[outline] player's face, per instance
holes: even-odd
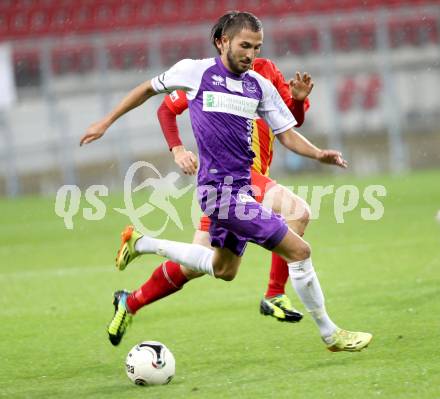
[[[248,29],[244,29],[231,39],[226,36],[222,36],[221,56],[224,63],[234,73],[240,74],[250,69],[255,58],[259,55],[263,41],[263,35],[262,31],[258,32],[254,32]]]

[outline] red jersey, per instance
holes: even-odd
[[[289,85],[285,80],[282,74],[273,62],[267,59],[258,58],[254,61],[252,69],[260,74],[264,77],[272,82],[282,98],[297,120],[297,126],[301,125],[304,119],[304,112],[308,110],[310,106],[308,98],[303,102],[294,100],[291,95]],[[253,162],[252,169],[261,174],[268,175],[273,155],[273,148],[274,134],[270,128],[263,119],[257,119],[253,121],[252,143],[252,147],[255,157]],[[175,91],[165,97],[165,102],[168,107],[174,114],[178,115],[188,108],[187,98],[184,91]]]

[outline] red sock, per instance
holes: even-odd
[[[281,295],[285,293],[285,285],[287,281],[289,274],[287,263],[284,259],[275,253],[272,253],[272,261],[270,273],[270,278],[267,291],[264,297],[272,297],[277,295]]]
[[[127,305],[131,313],[136,313],[141,307],[167,296],[181,289],[182,287],[188,280],[182,272],[179,264],[170,261],[166,261],[155,269],[150,277],[139,289],[132,292],[127,298]]]

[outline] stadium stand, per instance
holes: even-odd
[[[105,32],[117,29],[139,29],[152,26],[160,26],[168,24],[208,21],[212,21],[228,9],[249,9],[261,17],[283,15],[287,13],[315,13],[348,11],[407,5],[424,4],[439,4],[439,0],[381,0],[337,0],[333,1],[321,0],[274,0],[261,2],[253,0],[210,0],[206,1],[198,0],[172,0],[162,1],[134,0],[99,0],[95,1],[87,0],[68,1],[42,0],[1,0],[0,5],[0,40],[42,36],[48,36],[77,33]],[[428,36],[434,37],[432,21],[421,21],[420,26],[416,21],[412,21],[410,30],[429,32]],[[400,29],[397,23],[396,30]],[[407,25],[405,21],[400,24]]]
[[[336,51],[349,52],[357,50],[368,51],[376,49],[376,29],[374,23],[370,22],[362,24],[356,24],[350,23],[340,24],[332,28],[333,47]]]
[[[32,40],[40,38],[60,38],[67,36],[114,32],[140,31],[148,27],[159,27],[163,29],[172,25],[193,23],[212,22],[227,9],[247,9],[262,17],[283,17],[287,14],[335,13],[376,9],[380,7],[395,7],[440,4],[440,0],[294,0],[272,0],[263,2],[255,0],[172,0],[162,1],[134,0],[78,0],[74,2],[63,0],[1,0],[0,5],[0,41],[25,39]],[[392,48],[439,43],[438,23],[436,19],[416,14],[405,19],[400,18],[390,22],[390,44]],[[375,21],[370,19],[360,22],[346,22],[332,26],[332,45],[336,52],[373,51],[377,47]],[[301,26],[286,30],[273,29],[273,38],[275,56],[313,54],[322,50],[317,26]],[[97,66],[96,55],[91,45],[77,44],[66,48],[64,44],[51,50],[53,69],[53,74],[87,73]],[[132,68],[144,68],[149,66],[148,43],[138,42],[107,45],[106,50],[109,69],[124,70]],[[163,37],[159,57],[162,65],[169,65],[184,57],[202,58],[208,55],[204,47],[197,45],[195,37],[186,37],[184,33],[182,37],[169,39]],[[15,70],[18,86],[27,78],[27,84],[38,84],[41,58],[36,52],[28,49],[14,49]]]
[[[317,28],[313,27],[306,28],[302,27],[301,29],[281,30],[275,30],[273,33],[275,49],[276,56],[285,56],[286,54],[299,55],[306,55],[310,53],[315,53],[320,51],[319,33]]]
[[[365,77],[358,77],[358,79],[352,76],[348,76],[343,79],[338,87],[337,100],[338,110],[342,113],[346,113],[357,107],[367,111],[375,109],[379,106],[379,97],[382,87],[382,82],[380,76],[377,74],[371,74]]]

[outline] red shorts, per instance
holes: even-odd
[[[267,191],[271,188],[277,184],[276,181],[271,179],[267,176],[261,174],[251,169],[251,184],[253,187],[254,195],[257,202],[261,203]],[[211,221],[208,216],[202,215],[198,229],[202,231],[208,232],[210,227]]]

